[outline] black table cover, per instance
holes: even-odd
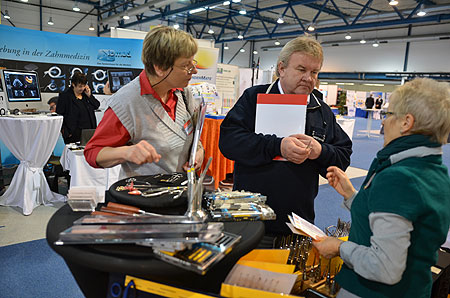
[[[47,240],[52,249],[62,256],[75,278],[82,291],[86,297],[106,297],[109,273],[126,274],[161,283],[192,290],[219,294],[221,284],[230,270],[239,258],[256,247],[264,235],[264,224],[258,221],[226,222],[224,226],[225,231],[242,236],[241,240],[228,255],[215,265],[203,276],[162,261],[154,257],[151,248],[127,244],[109,245],[105,244],[93,245],[77,245],[57,246],[53,244],[58,238],[60,232],[70,227],[75,220],[89,213],[86,212],[73,212],[68,205],[63,205],[52,217],[47,226]]]

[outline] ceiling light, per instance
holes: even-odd
[[[21,2],[23,2],[27,3],[29,1],[27,0],[21,0]]]
[[[125,20],[129,20],[131,18],[127,15],[129,14],[126,14],[121,17]]]
[[[228,50],[229,48],[228,44],[225,44],[224,46],[224,50]]]
[[[94,28],[92,21],[89,28],[90,31],[95,31],[95,26]]]
[[[279,44],[280,46],[280,44],[279,40],[277,40],[273,43],[278,46]]]
[[[424,16],[426,15],[426,12],[421,10],[422,11],[417,12],[417,16],[421,16],[419,17]]]
[[[231,2],[229,1],[224,1],[223,4],[225,6],[229,5]]]
[[[307,30],[311,32],[315,30],[315,28],[313,24],[310,24],[307,29]]]
[[[351,33],[347,33],[345,36],[346,41],[347,40],[349,40],[353,37],[349,34]]]
[[[378,41],[374,41],[376,42],[371,45],[374,47],[379,47],[379,42]]]
[[[398,1],[396,0],[390,0],[389,5],[394,6],[398,4]]]
[[[178,29],[180,28],[180,25],[177,23],[176,22],[173,26],[173,28]]]
[[[362,85],[371,86],[376,86],[381,87],[386,86],[384,84],[372,83],[365,83]]]
[[[244,50],[246,49],[242,48],[241,47],[240,52],[244,53],[246,51]]]
[[[284,19],[281,17],[279,17],[276,22],[279,24],[283,24],[284,23]]]
[[[253,53],[255,55],[259,54],[258,53],[258,51],[254,50]]]
[[[8,15],[8,10],[5,10],[4,17],[6,19],[10,19],[11,18],[9,14]]]
[[[241,2],[241,0],[232,0],[233,3],[237,3]]]
[[[421,17],[426,15],[426,11],[424,10],[423,5],[421,5],[418,12],[417,11],[417,16]]]
[[[245,37],[243,35],[239,33],[238,35],[238,39],[242,39]]]
[[[362,44],[365,44],[366,42],[366,40],[364,38],[360,40],[361,45]]]
[[[354,83],[349,83],[343,82],[341,83],[337,82],[336,85],[354,85]]]
[[[208,34],[214,34],[214,30],[210,27],[209,26]]]
[[[207,9],[203,7],[199,7],[201,8],[194,9],[189,11],[190,14],[193,14],[204,11]]]
[[[78,5],[76,1],[72,9],[72,10],[78,12],[80,11],[80,7],[79,9]]]
[[[47,24],[52,26],[53,24],[54,26],[54,23],[51,16],[50,18],[49,16],[49,19],[47,23]]]
[[[246,15],[247,11],[246,12],[245,8],[241,8],[239,11],[239,14],[244,15]]]

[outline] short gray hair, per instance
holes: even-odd
[[[415,121],[411,133],[416,134],[429,135],[431,140],[443,144],[447,143],[450,132],[450,84],[426,78],[417,78],[398,88],[392,93],[389,99],[391,110],[396,114],[409,114],[413,115]]]
[[[311,37],[304,35],[306,36],[301,36],[294,39],[288,42],[282,49],[278,57],[276,69],[276,74],[278,77],[280,76],[278,68],[279,63],[283,61],[283,64],[287,66],[289,62],[290,58],[292,54],[298,52],[307,54],[312,56],[320,60],[322,66],[323,60],[323,52],[322,47],[318,41]]]
[[[146,35],[143,44],[142,56],[141,58],[146,70],[152,75],[156,74],[154,67],[155,65],[164,70],[168,69],[173,66],[176,59],[181,58],[189,58],[195,55],[198,49],[197,43],[191,34],[168,26],[164,26],[160,25],[153,28]]]

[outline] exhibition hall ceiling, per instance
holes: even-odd
[[[390,5],[391,0],[306,0],[288,1],[266,0],[234,0],[230,1],[218,0],[201,0],[182,1],[178,0],[138,1],[96,1],[99,14],[99,22],[103,23],[100,31],[107,31],[110,26],[127,28],[140,23],[163,20],[172,24],[178,24],[198,38],[214,39],[216,43],[236,41],[240,39],[249,40],[274,39],[298,35],[307,32],[314,34],[327,34],[337,32],[341,33],[375,29],[380,30],[390,28],[406,27],[411,24],[424,24],[450,22],[450,0],[397,0],[398,4]],[[423,16],[418,15],[419,10],[425,12]],[[129,20],[124,20],[123,16],[128,16]]]
[[[218,44],[242,40],[262,40],[287,38],[308,32],[319,37],[336,33],[347,34],[375,30],[381,31],[391,29],[440,24],[450,24],[450,0],[290,0],[186,0],[85,0],[71,1],[29,0],[28,3],[34,3],[43,7],[69,10],[79,7],[80,19],[87,16],[97,18],[99,35],[109,34],[110,28],[113,27],[148,30],[150,25],[161,24],[178,25],[182,29],[192,33],[196,38],[213,39]],[[26,0],[3,0],[6,4],[10,2],[22,3]]]

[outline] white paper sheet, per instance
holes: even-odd
[[[280,137],[286,137],[295,134],[304,134],[305,130],[306,115],[307,99],[307,95],[287,94],[258,94],[257,106],[256,109],[255,132],[257,133],[270,134],[268,135],[274,134]]]

